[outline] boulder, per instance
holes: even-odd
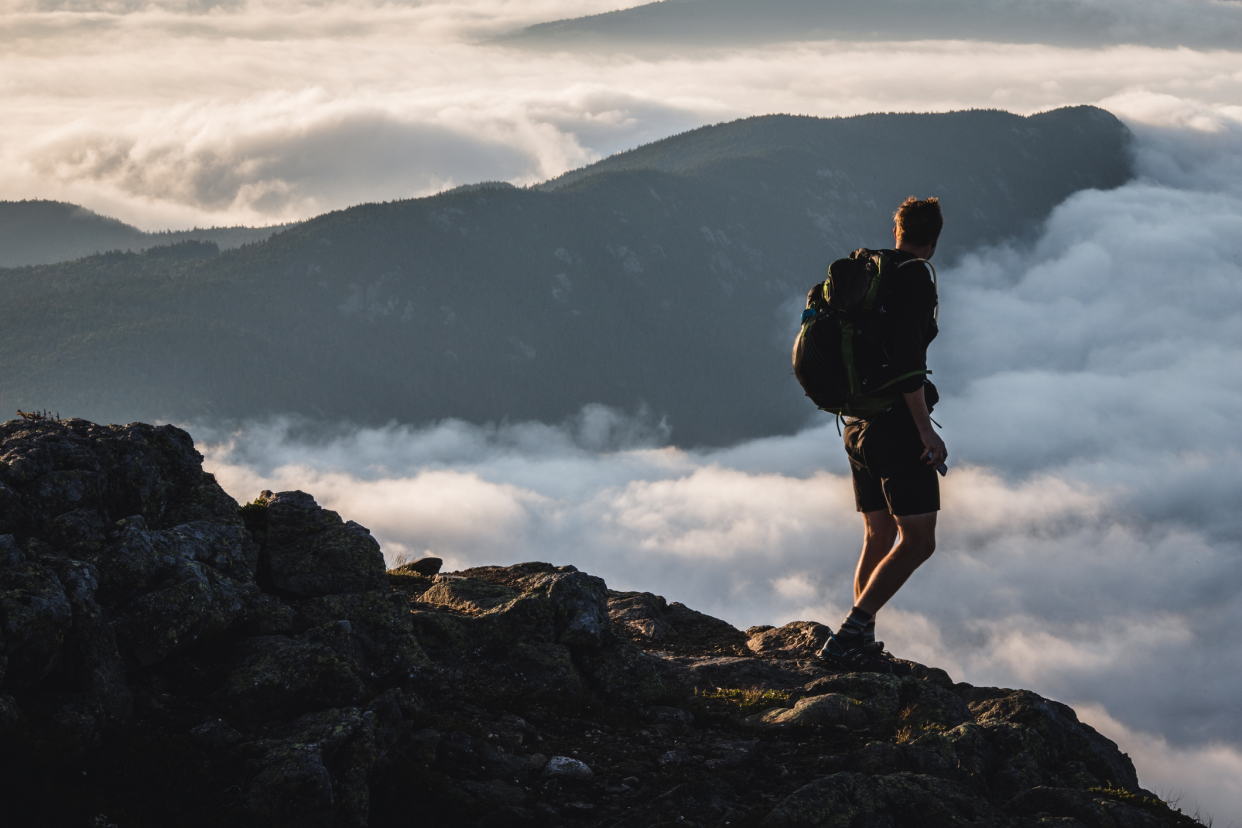
[[[318,506],[312,496],[300,491],[273,493],[265,491],[251,505],[247,520],[256,530],[260,544],[259,559],[259,579],[277,593],[301,597],[313,597],[331,594],[381,590],[387,587],[386,570],[379,545],[365,528],[352,521],[343,522],[338,514]]]
[[[438,574],[443,564],[443,559],[436,557],[425,557],[396,567],[390,571],[402,574],[412,574],[430,578]]]
[[[849,696],[832,693],[800,699],[792,708],[774,708],[746,718],[747,724],[753,727],[769,727],[779,725],[820,726],[841,726],[853,729],[867,726],[869,718],[862,704]]]
[[[1015,816],[1070,819],[1088,828],[1114,828],[1119,825],[1128,828],[1166,828],[1170,823],[1165,819],[1146,809],[1128,804],[1095,792],[1071,789],[1039,786],[1022,791],[1004,806],[1005,813]],[[1153,800],[1151,804],[1158,807],[1159,803]]]
[[[320,508],[304,493],[265,494],[244,511],[203,470],[189,435],[172,426],[104,426],[73,420],[0,424],[0,742],[6,801],[17,820],[58,807],[64,820],[83,823],[95,817],[72,809],[136,794],[125,783],[93,770],[81,780],[88,792],[51,800],[44,789],[70,763],[132,769],[153,809],[180,814],[182,823],[223,819],[221,790],[231,790],[229,805],[249,825],[366,825],[370,783],[394,763],[409,727],[404,690],[431,666],[415,637],[405,596],[389,591],[378,546],[366,530]]]
[[[770,628],[759,631],[748,639],[747,646],[757,655],[768,657],[805,659],[814,657],[828,639],[831,629],[817,622],[795,621],[778,628]]]
[[[694,610],[679,602],[667,602],[664,597],[647,592],[621,592],[609,591],[608,596],[608,610],[613,630],[618,635],[629,639],[646,649],[656,649],[676,654],[682,653],[732,655],[748,655],[746,634],[724,621]]]
[[[849,828],[860,825],[886,825],[895,828],[957,828],[993,828],[1006,823],[1004,815],[956,783],[923,775],[904,773],[874,776],[852,773],[837,773],[804,786],[782,801],[761,823],[762,828]]]
[[[973,688],[964,695],[976,722],[982,726],[1010,725],[1028,729],[1039,739],[1041,747],[1050,752],[1047,761],[1052,763],[1081,762],[1088,773],[1096,779],[1101,787],[1114,787],[1137,793],[1141,791],[1132,761],[1111,741],[1086,724],[1079,722],[1075,713],[1070,707],[1024,690],[997,690],[993,688]]]

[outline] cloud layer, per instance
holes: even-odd
[[[881,633],[894,651],[941,666],[972,684],[1022,685],[1086,708],[1088,719],[1134,750],[1142,781],[1228,823],[1242,816],[1242,794],[1235,784],[1199,784],[1184,770],[1188,762],[1221,781],[1242,762],[1242,723],[1236,713],[1236,685],[1242,673],[1242,544],[1236,504],[1242,500],[1242,439],[1233,423],[1242,405],[1242,194],[1228,172],[1242,159],[1242,130],[1233,110],[1198,109],[1188,130],[1184,108],[1165,106],[1139,140],[1140,180],[1112,192],[1080,192],[1054,211],[1041,238],[1030,247],[980,250],[940,274],[943,332],[930,357],[945,398],[937,410],[951,454],[937,555],[880,616]],[[247,500],[263,489],[300,488],[375,531],[389,555],[437,553],[453,567],[537,559],[579,565],[622,589],[652,590],[743,626],[803,619],[833,622],[846,610],[860,530],[839,438],[831,425],[700,454],[663,447],[662,424],[591,406],[571,423],[474,427],[459,423],[311,434],[294,423],[254,425],[232,434],[196,429],[212,468],[233,495]]]
[[[63,3],[0,3],[0,76],[5,77],[5,118],[0,120],[0,198],[63,198],[150,229],[209,224],[266,223],[301,218],[364,201],[412,197],[483,179],[536,182],[629,147],[707,123],[774,111],[837,116],[870,111],[931,111],[992,106],[1025,113],[1062,105],[1101,102],[1136,123],[1144,123],[1161,95],[1216,107],[1242,98],[1242,53],[1125,46],[1097,49],[943,41],[895,43],[821,42],[724,49],[688,49],[655,57],[517,50],[487,44],[487,37],[528,23],[607,10],[626,3],[575,0],[379,3],[357,0],[200,3],[69,0]]]

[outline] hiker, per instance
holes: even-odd
[[[853,608],[817,655],[834,670],[892,672],[891,657],[875,638],[875,616],[935,549],[935,526],[940,505],[937,472],[944,473],[947,448],[935,430],[929,414],[939,398],[935,387],[926,377],[926,349],[937,334],[937,296],[933,273],[923,261],[933,257],[943,223],[938,199],[918,200],[912,196],[900,205],[894,216],[895,249],[877,251],[859,250],[844,265],[856,267],[863,260],[876,285],[866,294],[866,307],[856,298],[871,281],[871,277],[854,291],[855,313],[844,318],[866,320],[823,327],[837,338],[854,338],[843,353],[863,367],[870,351],[877,353],[871,394],[864,393],[868,377],[854,378],[866,368],[848,367],[856,395],[847,403],[824,408],[845,417],[844,442],[851,467],[857,508],[865,523],[864,543],[855,574]],[[848,283],[842,268],[837,291]],[[830,294],[833,269],[823,293]],[[832,304],[831,298],[819,311],[823,314]]]

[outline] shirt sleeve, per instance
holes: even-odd
[[[926,348],[938,331],[934,317],[936,302],[936,291],[928,270],[923,264],[911,264],[899,271],[892,308],[893,316],[890,322],[892,333],[893,352],[891,356],[894,376],[926,370]],[[906,378],[892,386],[900,393],[909,393],[919,390],[927,377],[921,374]]]

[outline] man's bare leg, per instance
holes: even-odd
[[[854,585],[854,603],[857,604],[875,569],[884,558],[890,553],[898,536],[898,523],[886,509],[863,513],[865,531],[863,547],[856,570]]]
[[[865,586],[860,594],[856,585],[855,606],[872,616],[892,598],[914,571],[932,555],[935,549],[935,532],[937,512],[893,518],[898,530],[899,540],[872,570]]]

